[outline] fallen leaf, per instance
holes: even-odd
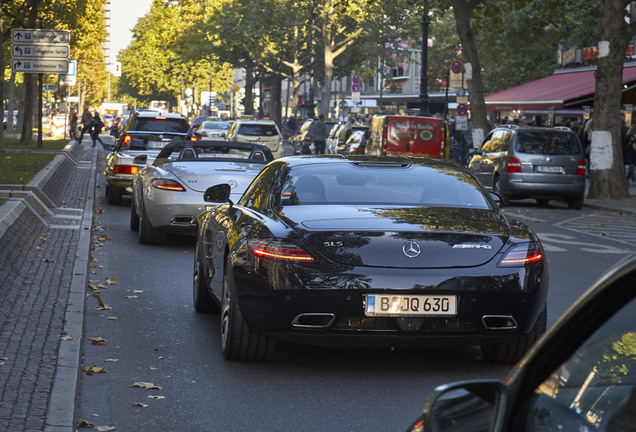
[[[95,429],[96,431],[101,432],[105,432],[116,431],[116,428],[111,426],[96,426]]]
[[[161,390],[162,388],[161,386],[157,386],[152,383],[144,382],[135,382],[130,386],[137,387],[148,390],[152,389]]]
[[[50,263],[54,263],[55,261],[48,258],[44,258],[43,257],[42,262]]]
[[[165,396],[155,395],[151,395],[147,396],[147,398],[160,400],[161,399],[165,399]]]
[[[105,283],[107,283],[109,285],[113,285],[117,284],[117,281],[114,279],[108,278],[110,279],[106,279]]]
[[[79,419],[78,422],[78,427],[81,428],[93,428],[94,426],[93,424],[84,420]]]
[[[120,360],[118,359],[106,359],[103,361],[108,362],[117,362]]]
[[[99,373],[106,373],[107,371],[102,367],[97,367],[93,362],[90,366],[81,368],[85,371],[86,375],[91,375]]]
[[[129,299],[135,299],[139,297],[135,295],[127,295],[122,297]]]
[[[62,336],[61,339],[62,340],[66,341],[71,340],[72,340],[72,337],[68,336]]]
[[[93,338],[89,338],[88,340],[94,345],[100,345],[105,346],[106,344],[106,339],[105,339],[102,337],[97,337]]]
[[[141,407],[145,408],[149,406],[148,404],[143,404],[145,403],[136,402],[138,403],[134,403],[134,406]]]
[[[81,257],[79,255],[75,254],[75,258],[79,259]]]
[[[45,237],[40,237],[40,240],[46,241],[49,240]]]
[[[98,294],[94,294],[92,295],[98,299],[99,306],[95,309],[100,310],[109,310],[113,308],[109,306],[104,303],[103,302]]]
[[[161,349],[157,347],[154,347],[154,350],[157,351],[161,351]]]
[[[121,317],[110,316],[112,317],[108,317],[108,320],[119,320],[120,318]]]

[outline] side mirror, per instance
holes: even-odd
[[[133,163],[136,165],[145,165],[147,162],[148,156],[146,155],[139,155],[134,158]]]
[[[507,389],[500,381],[465,381],[439,387],[435,390],[426,403],[423,414],[416,420],[408,430],[413,431],[423,430],[429,432],[443,432],[472,431],[487,432],[501,429],[504,419],[505,405],[507,401]]]
[[[492,191],[488,191],[492,200],[493,200],[497,207],[500,208],[502,207],[503,201],[502,197],[499,193]]]
[[[204,194],[204,201],[214,203],[224,203],[229,202],[231,206],[233,204],[230,198],[231,186],[225,183],[223,184],[218,184],[207,189]]]

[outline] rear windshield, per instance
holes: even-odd
[[[468,207],[479,209],[486,209],[490,208],[485,194],[480,186],[470,177],[461,173],[414,165],[406,167],[361,167],[354,164],[321,164],[300,166],[291,169],[283,180],[281,189],[276,198],[276,206],[323,204],[335,204],[409,206]]]
[[[216,122],[206,121],[203,126],[203,129],[229,129],[229,124],[225,122]]]
[[[241,135],[252,136],[274,136],[278,135],[275,125],[260,124],[241,124],[237,133]]]
[[[189,131],[189,125],[185,119],[157,118],[138,118],[133,128],[134,131],[161,132],[182,133],[187,134]]]
[[[516,143],[516,150],[521,153],[540,155],[576,155],[581,153],[581,147],[577,137],[571,133],[552,133],[544,131],[522,131],[518,133]]]

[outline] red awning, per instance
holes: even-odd
[[[590,69],[582,71],[557,72],[550,76],[515,87],[485,96],[485,101],[488,111],[507,111],[517,109],[556,109],[569,107],[573,101],[586,97],[592,97],[595,92],[595,70]],[[623,68],[623,84],[636,81],[636,67],[629,67]]]

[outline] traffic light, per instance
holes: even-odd
[[[59,91],[55,92],[55,96],[56,102],[60,102],[61,100],[61,93],[62,92]]]

